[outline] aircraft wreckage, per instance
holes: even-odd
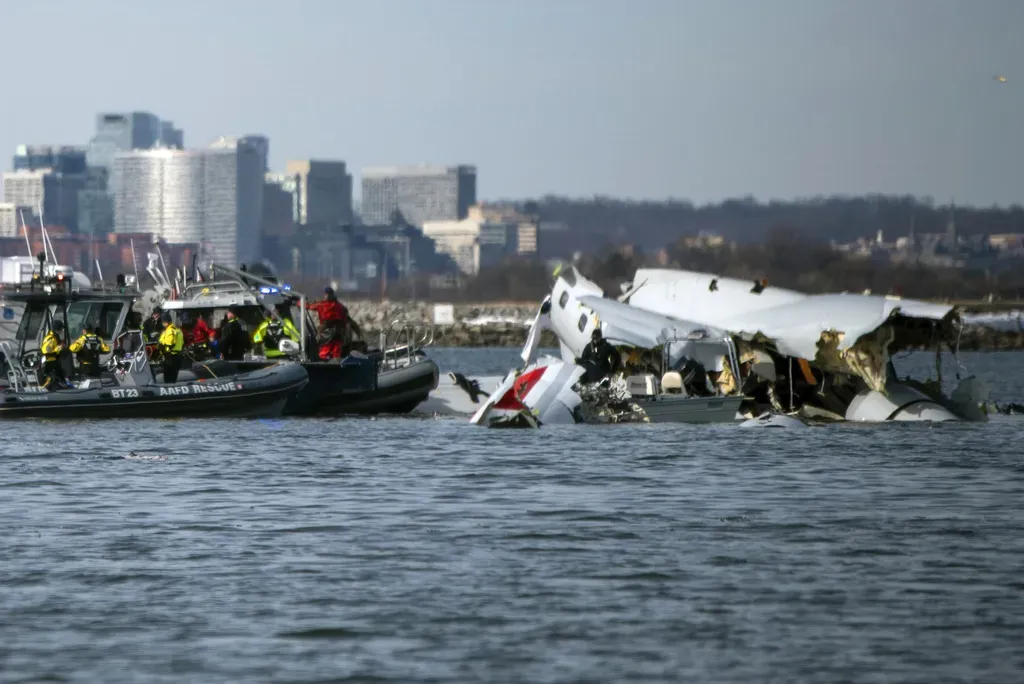
[[[941,377],[924,382],[897,376],[891,358],[901,350],[932,349],[939,374],[942,347],[955,354],[961,320],[954,307],[894,297],[850,294],[809,295],[754,282],[683,270],[640,269],[618,298],[612,299],[571,265],[556,270],[553,291],[541,304],[522,354],[523,367],[510,371],[470,420],[489,427],[538,426],[546,424],[628,422],[739,423],[744,426],[799,426],[832,421],[982,421],[988,419],[979,405],[981,388],[974,376],[961,380],[950,396],[941,392]],[[581,356],[595,329],[614,347],[620,362],[615,373],[603,376]],[[559,341],[562,359],[536,356],[543,329],[553,330]]]

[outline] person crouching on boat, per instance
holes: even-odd
[[[162,366],[164,383],[172,383],[176,382],[181,363],[181,356],[184,345],[184,334],[173,322],[170,312],[163,312],[161,318],[164,328],[157,343],[162,354]]]
[[[87,322],[82,326],[82,334],[70,345],[69,350],[76,355],[83,375],[92,378],[99,378],[101,372],[100,355],[111,351],[109,347],[96,332],[95,324]]]
[[[64,323],[60,320],[53,320],[50,329],[44,337],[40,346],[40,352],[43,358],[42,373],[45,379],[42,386],[51,391],[61,386],[66,386],[66,378],[60,362],[60,357],[65,348],[60,336],[64,329]]]
[[[285,302],[278,302],[274,307],[274,313],[264,320],[253,334],[253,345],[262,345],[264,355],[268,358],[276,358],[285,355],[279,348],[280,342],[287,339],[301,345],[301,337],[290,317],[290,306]]]
[[[218,348],[222,358],[229,361],[241,361],[250,347],[250,339],[243,323],[238,317],[238,306],[232,305],[228,309],[224,319],[221,324],[218,335]]]
[[[348,309],[337,299],[334,289],[326,286],[324,300],[307,304],[307,309],[315,311],[319,319],[319,327],[316,341],[320,344],[319,355],[320,360],[328,360],[342,357],[345,331],[349,321]]]
[[[586,371],[583,381],[587,383],[596,383],[612,375],[618,371],[621,365],[621,356],[614,346],[604,339],[600,328],[595,328],[591,335],[591,342],[585,346],[580,357],[575,360],[576,365],[583,367]]]

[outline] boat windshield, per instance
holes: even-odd
[[[110,340],[117,331],[122,314],[126,308],[126,303],[118,301],[76,301],[68,304],[66,312],[66,335],[68,340],[73,340],[81,335],[83,326],[87,322],[97,326],[97,332],[102,338]],[[43,329],[49,326],[49,321],[55,319],[64,320],[64,313],[60,311],[58,306],[42,302],[35,302],[27,304],[16,335],[18,341],[37,341]]]
[[[97,327],[97,334],[104,339],[110,339],[115,331],[124,305],[120,302],[84,302],[80,301],[69,304],[67,312],[68,334],[70,339],[76,339],[81,335],[83,326],[87,321]]]
[[[48,307],[42,303],[36,304],[33,303],[26,306],[25,312],[22,318],[15,337],[18,341],[37,340],[48,313]]]

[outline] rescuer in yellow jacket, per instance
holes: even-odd
[[[158,346],[162,353],[162,366],[164,383],[176,383],[181,361],[181,355],[184,345],[184,335],[181,329],[174,325],[170,312],[164,311],[161,316],[161,320],[164,326],[163,331],[158,338]]]
[[[49,389],[54,389],[59,385],[64,384],[65,379],[63,370],[60,365],[60,354],[65,348],[60,336],[64,329],[64,323],[60,320],[53,320],[50,329],[43,338],[39,350],[43,358],[42,373],[44,378],[43,387]]]
[[[275,313],[262,322],[253,335],[252,341],[254,345],[264,345],[264,355],[268,358],[280,357],[285,354],[279,350],[279,343],[286,338],[301,345],[301,337],[290,317],[290,312],[288,304],[284,302],[280,302],[275,305]]]
[[[110,353],[110,348],[96,332],[96,325],[86,322],[83,326],[81,336],[70,345],[69,350],[76,355],[83,373],[86,377],[98,378],[101,372],[100,361],[101,354]]]

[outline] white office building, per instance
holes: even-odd
[[[213,147],[201,150],[156,149],[131,151],[117,154],[113,162],[115,233],[152,233],[173,244],[202,243],[214,259],[232,265],[254,262],[261,257],[262,229],[263,160],[261,150],[241,139],[230,141],[221,138]]]

